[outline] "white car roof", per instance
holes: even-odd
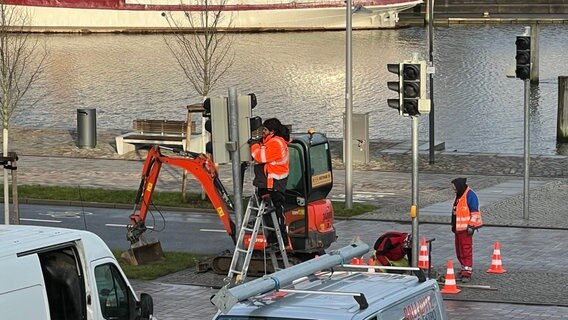
[[[316,279],[307,279],[297,284],[293,288],[299,290],[360,293],[364,294],[369,306],[362,310],[353,297],[299,293],[271,292],[236,304],[230,311],[229,315],[265,316],[292,319],[350,319],[362,317],[372,314],[391,304],[413,295],[432,289],[438,289],[435,280],[428,280],[424,282],[419,282],[417,277],[406,275],[379,273],[353,272],[336,272],[330,277],[320,276]]]
[[[68,242],[74,242],[80,240],[83,245],[90,250],[84,250],[87,260],[92,261],[99,258],[106,257],[113,257],[112,253],[103,241],[103,240],[93,233],[86,231],[62,228],[21,225],[0,225],[0,259],[26,252],[57,245]]]

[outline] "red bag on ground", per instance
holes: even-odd
[[[408,256],[409,260],[411,256],[411,242],[409,234],[404,232],[399,232],[394,231],[390,232],[387,232],[380,236],[376,241],[374,245],[375,255],[377,259],[381,265],[390,265],[389,261],[400,260]]]

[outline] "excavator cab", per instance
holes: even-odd
[[[333,180],[330,147],[327,138],[322,133],[309,132],[298,134],[292,134],[292,140],[289,144],[289,162],[290,168],[287,185],[285,211],[288,232],[292,247],[295,252],[312,254],[320,253],[331,245],[336,239],[336,233],[333,222],[334,216],[331,201],[327,197],[333,186]]]

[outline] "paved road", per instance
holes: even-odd
[[[225,233],[222,224],[216,215],[209,213],[184,213],[177,211],[154,211],[152,216],[147,219],[147,226],[155,231],[149,230],[145,235],[149,238],[156,238],[160,240],[162,247],[165,251],[171,251],[188,252],[206,255],[214,254],[223,250],[233,247],[233,243],[229,236]],[[22,224],[29,224],[70,228],[77,229],[86,229],[99,235],[111,248],[123,250],[129,248],[129,243],[126,239],[126,225],[129,221],[129,216],[132,211],[128,209],[64,206],[20,205]]]

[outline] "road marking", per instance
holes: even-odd
[[[25,218],[21,218],[18,220],[23,221],[41,222],[54,223],[60,223],[63,221],[57,220],[49,220],[41,219]]]
[[[217,229],[200,229],[200,231],[205,232],[211,232],[226,233],[226,231],[225,230]]]
[[[353,201],[356,202],[364,202],[369,200],[373,200],[386,197],[392,196],[396,196],[396,193],[388,192],[371,192],[359,191],[354,193],[353,194]],[[343,193],[338,193],[331,196],[330,199],[335,200],[344,200],[345,198],[345,194]]]
[[[125,228],[129,225],[119,224],[113,224],[107,223],[109,224],[105,224],[105,226],[110,227],[118,227]],[[154,229],[154,226],[146,226],[147,229]]]
[[[42,212],[38,213],[39,215],[48,216],[55,218],[82,218],[82,216],[90,215],[94,215],[93,214],[92,212],[80,211],[48,211],[44,213]]]

